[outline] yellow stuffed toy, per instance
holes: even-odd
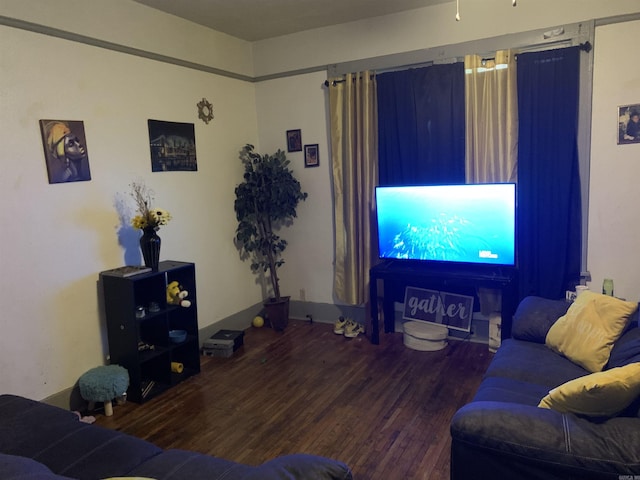
[[[186,308],[191,306],[191,302],[185,299],[188,295],[188,291],[184,290],[184,288],[176,281],[171,281],[167,286],[166,292],[166,296],[167,304],[174,305],[178,305]]]

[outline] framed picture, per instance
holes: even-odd
[[[623,144],[640,143],[640,104],[636,104],[634,105],[627,105],[618,107],[618,145]]]
[[[166,171],[197,171],[197,163],[194,124],[154,120],[148,119],[149,139],[152,169],[153,172]]]
[[[56,120],[39,120],[49,181],[50,184],[83,181],[87,181],[91,179],[84,126],[82,121]]]
[[[287,130],[286,134],[287,138],[287,152],[295,152],[302,151],[301,130],[297,129],[298,130]]]
[[[319,159],[318,144],[313,144],[304,146],[304,151],[305,167],[315,167],[319,166]]]

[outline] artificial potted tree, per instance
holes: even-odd
[[[307,193],[302,191],[300,184],[289,167],[290,162],[283,151],[279,150],[273,155],[261,155],[254,151],[254,146],[247,144],[241,151],[239,157],[244,165],[243,182],[235,188],[236,198],[234,204],[238,225],[235,238],[243,258],[251,258],[251,271],[268,274],[273,293],[264,303],[267,318],[275,330],[284,330],[288,323],[289,301],[290,297],[281,295],[277,270],[285,263],[282,254],[288,243],[276,233],[281,227],[290,225],[296,216],[296,209],[299,203],[307,198]]]

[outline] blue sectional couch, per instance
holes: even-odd
[[[544,345],[549,328],[568,310],[569,302],[527,296],[520,304],[513,318],[512,338],[504,341],[494,357],[473,400],[458,411],[452,419],[451,480],[485,479],[588,480],[640,478],[640,396],[621,412],[613,416],[595,417],[537,407],[551,389],[592,373]],[[640,362],[640,333],[636,312],[622,336],[615,342],[604,370]]]
[[[249,466],[185,450],[163,450],[150,443],[116,431],[80,422],[75,413],[36,401],[13,395],[0,395],[0,480],[61,480],[66,479],[95,480],[119,476],[149,477],[160,480],[233,480],[237,479],[258,480],[292,480],[296,479],[321,480],[348,480],[352,478],[349,467],[338,461],[313,455],[297,454],[280,457],[258,466]]]

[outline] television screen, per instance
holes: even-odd
[[[476,184],[421,186],[393,186],[376,188],[376,202],[379,254],[380,258],[511,266],[515,265],[515,226],[516,186],[512,183]]]

